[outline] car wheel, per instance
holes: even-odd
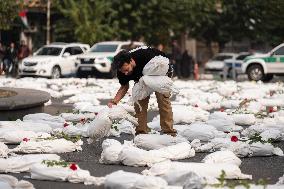
[[[268,82],[272,80],[274,75],[272,74],[268,74],[264,76],[262,80],[264,82]]]
[[[52,80],[53,79],[57,79],[61,77],[61,71],[59,67],[58,66],[54,66],[56,67],[53,67],[51,75]]]
[[[255,65],[251,65],[248,69],[247,72],[249,80],[258,81],[263,79],[264,78],[264,74],[262,66],[257,64],[253,64]]]

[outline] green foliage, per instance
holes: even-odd
[[[22,2],[22,0],[18,1],[14,0],[1,0],[0,3],[0,30],[6,30],[10,29],[14,22],[13,22],[18,15],[18,14],[20,10],[20,5]]]
[[[49,137],[43,139],[46,140],[52,140],[64,138],[66,140],[70,141],[74,143],[80,140],[82,136],[81,135],[71,136],[68,135],[62,132],[57,132],[59,133],[55,133],[53,136]]]
[[[263,138],[259,135],[261,134],[255,133],[254,135],[249,138],[249,144],[256,143],[257,142],[261,142],[262,144],[267,143],[272,143],[276,141],[272,138],[269,138],[267,141],[262,139]]]
[[[59,166],[63,167],[67,167],[71,164],[67,162],[66,162],[63,160],[58,160],[60,161],[54,160],[43,160],[42,163],[43,164],[47,165],[47,167]]]

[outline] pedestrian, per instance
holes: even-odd
[[[121,85],[116,94],[113,100],[112,100],[107,104],[110,108],[114,105],[117,105],[121,99],[125,96],[129,88],[129,81],[133,79],[136,84],[143,75],[142,72],[145,65],[153,58],[160,55],[166,57],[165,53],[162,52],[157,49],[148,47],[147,48],[139,48],[129,52],[125,51],[119,52],[114,58],[113,64],[117,70],[117,75],[120,85]],[[168,134],[174,136],[176,135],[176,130],[173,129],[173,114],[170,99],[170,95],[164,95],[160,93],[155,92],[158,104],[160,116],[160,123],[163,134]],[[138,119],[138,125],[136,128],[136,135],[141,134],[147,134],[150,130],[147,125],[147,113],[149,98],[149,96],[144,99],[138,101],[139,105],[136,102],[134,105],[135,112]]]
[[[5,48],[0,40],[0,74],[1,76],[4,68],[3,60],[5,56]]]
[[[13,73],[15,65],[17,62],[17,50],[15,46],[15,43],[13,42],[11,42],[9,47],[7,48],[4,59],[4,63],[6,76],[8,76],[8,75]]]
[[[30,51],[24,40],[21,40],[20,47],[18,53],[18,61],[21,62],[22,60],[23,59],[29,56],[30,55]]]
[[[194,61],[192,56],[189,54],[187,50],[186,49],[182,55],[181,64],[181,73],[182,77],[187,78],[189,78],[191,75],[193,68]]]
[[[172,45],[172,57],[171,55],[172,62],[174,66],[175,72],[177,77],[180,78],[181,76],[181,50],[177,42],[177,40],[173,40]]]

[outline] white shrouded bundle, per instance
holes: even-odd
[[[1,129],[0,131],[0,142],[2,142],[10,144],[17,144],[23,141],[23,139],[27,138],[31,139],[42,138],[46,138],[51,136],[51,135],[47,133],[43,133],[37,132],[37,133],[33,131],[17,130],[8,130],[1,132]]]
[[[165,95],[170,95],[171,93],[175,93],[178,91],[174,88],[173,84],[173,81],[168,77],[166,75],[168,71],[169,67],[169,59],[165,57],[161,56],[156,56],[150,60],[145,66],[143,70],[143,75],[139,80],[139,82],[135,84],[132,90],[132,99],[134,103],[146,98],[148,96],[154,92],[158,92]]]
[[[217,111],[211,114],[210,113],[209,119],[206,123],[213,126],[219,131],[229,132],[234,131],[238,131],[244,129],[240,126],[236,126],[235,123],[234,119],[225,112],[217,112]]]
[[[231,151],[225,150],[227,151],[218,151],[210,154],[206,156],[205,157],[202,161],[202,162],[207,163],[224,163],[233,164],[239,166],[241,165],[241,160]]]
[[[46,123],[34,122],[31,120],[24,121],[18,120],[14,121],[0,121],[0,132],[2,132],[2,130],[19,130],[28,131],[32,131],[37,133],[38,132],[50,133],[52,132],[52,128],[47,124]]]
[[[169,146],[177,144],[183,142],[187,142],[187,139],[180,137],[179,136],[175,137],[168,135],[150,134],[140,134],[134,138],[134,144],[138,147],[147,150],[151,150],[158,149]]]
[[[216,137],[225,137],[226,134],[220,131],[219,131],[214,127],[210,125],[204,123],[198,122],[196,122],[184,128],[184,130],[180,131],[178,131],[178,134],[190,141],[193,141],[194,139],[198,139],[202,141],[208,141]]]
[[[2,142],[0,142],[0,158],[4,157],[8,157],[7,156],[10,150],[9,149],[7,146],[8,145],[6,145]]]
[[[58,128],[62,128],[65,122],[65,121],[62,117],[58,116],[53,116],[49,114],[43,113],[37,113],[33,114],[30,114],[26,115],[23,117],[23,121],[27,122],[30,121],[39,123],[43,123],[47,124],[54,129]]]
[[[34,188],[33,184],[27,181],[23,180],[18,181],[18,179],[16,177],[9,175],[0,174],[0,188],[3,189],[34,189]]]
[[[100,101],[97,98],[96,94],[91,94],[79,93],[81,94],[76,94],[76,95],[69,98],[63,101],[63,102],[67,104],[69,103],[84,102],[89,102],[93,104],[94,105],[100,105]]]
[[[153,165],[149,170],[146,170],[142,171],[142,174],[152,176],[159,176],[163,178],[172,176],[171,177],[175,176],[176,177],[182,173],[193,172],[197,174],[198,176],[206,178],[208,184],[211,184],[210,181],[214,183],[217,181],[213,178],[219,178],[222,173],[222,171],[225,171],[225,178],[228,179],[252,179],[252,175],[246,175],[242,173],[239,167],[233,164],[217,163],[216,164],[212,163],[204,163],[182,162],[176,162],[166,161],[164,162],[158,163]]]
[[[60,158],[58,155],[54,154],[28,154],[30,155],[26,155],[20,156],[10,157],[6,159],[2,158],[0,158],[0,172],[3,173],[10,173],[8,172],[15,173],[24,172],[29,170],[32,165],[36,163],[40,163],[44,160],[60,160]]]
[[[20,153],[62,153],[69,152],[78,151],[82,150],[81,146],[83,143],[82,139],[74,143],[71,141],[62,138],[60,139],[49,140],[33,141],[34,140],[25,141],[21,142],[16,148],[12,149],[11,148],[11,152]]]
[[[124,119],[127,120],[136,125],[138,124],[136,118],[135,118],[128,113],[123,107],[119,106],[115,106],[111,108],[107,108],[99,112],[97,116],[92,122],[87,125],[89,125],[87,131],[88,136],[92,139],[90,140],[97,140],[102,138],[108,135],[112,125],[112,121],[116,120],[120,120]]]
[[[104,180],[104,177],[95,177],[91,176],[89,171],[80,169],[78,165],[74,165],[76,166],[76,170],[72,170],[70,167],[52,166],[48,166],[42,163],[37,163],[32,166],[30,170],[32,180],[33,179],[40,180],[61,181],[67,181],[73,183],[83,183],[86,185],[95,185],[97,186],[103,184]]]
[[[256,120],[255,116],[253,115],[255,114],[234,114],[232,115],[236,125],[245,126],[249,126],[255,124]]]
[[[120,170],[115,172],[114,172],[106,176],[105,179],[104,187],[110,189],[165,189],[168,185],[166,181],[163,179],[159,177],[150,176],[146,176],[135,173],[127,172]]]
[[[166,147],[161,148],[157,150],[153,150],[147,151],[136,147],[130,142],[126,140],[122,146],[117,140],[111,139],[107,139],[103,142],[102,147],[103,149],[100,160],[100,163],[111,164],[119,164],[120,162],[125,165],[132,166],[145,166],[150,165],[154,163],[161,162],[167,160],[175,160],[184,159],[195,156],[195,151],[193,150],[188,142],[184,142],[174,145]]]
[[[80,121],[82,119],[94,119],[96,115],[94,114],[96,113],[83,113],[85,114],[81,113],[77,114],[73,113],[62,113],[59,115],[67,121]]]

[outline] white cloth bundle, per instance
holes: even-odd
[[[140,134],[134,138],[134,144],[138,147],[147,150],[151,150],[158,149],[169,146],[177,144],[183,142],[187,142],[187,139],[180,137],[179,136],[175,137],[168,135],[150,134]]]
[[[142,171],[142,174],[152,176],[159,176],[163,178],[168,177],[170,176],[168,175],[180,175],[180,173],[193,172],[197,174],[197,175],[201,177],[208,178],[207,182],[213,178],[219,178],[223,170],[224,172],[225,170],[225,178],[228,179],[252,179],[252,175],[246,175],[241,173],[241,171],[239,167],[233,164],[217,163],[216,164],[212,163],[204,163],[182,162],[178,162],[164,161],[166,162],[157,163],[152,166],[149,170],[146,170]]]
[[[69,97],[70,98],[64,100],[63,102],[67,104],[68,103],[84,102],[89,102],[93,104],[94,105],[100,105],[100,101],[97,98],[96,94],[87,94],[89,93],[84,94],[80,93],[81,94],[76,94],[75,96]]]
[[[227,115],[227,113],[225,112],[215,112],[209,115],[209,119],[206,123],[213,126],[219,131],[224,131],[229,132],[238,130],[242,130],[242,127],[238,126],[235,126],[235,122],[232,116]]]
[[[190,144],[186,142],[183,142],[178,144],[166,147],[161,148],[157,150],[152,150],[148,151],[132,146],[128,145],[123,147],[119,155],[119,159],[124,165],[133,166],[148,166],[154,163],[161,162],[167,160],[177,160],[184,159],[195,156],[195,150],[191,148]]]
[[[61,139],[48,140],[34,141],[32,140],[28,141],[24,141],[20,143],[21,144],[16,147],[17,148],[11,149],[11,152],[22,153],[62,153],[69,152],[78,151],[82,150],[81,146],[83,143],[82,139],[74,143],[65,139],[61,138]]]
[[[165,76],[167,73],[169,69],[169,59],[160,55],[158,56],[156,56],[149,61],[145,66],[143,69],[143,75],[154,76]]]
[[[206,156],[205,157],[202,161],[202,162],[207,163],[224,163],[233,164],[239,166],[241,165],[241,160],[232,152],[227,150],[225,151],[218,151],[210,154]]]
[[[0,133],[3,129],[8,130],[19,130],[28,131],[32,131],[37,133],[38,132],[50,133],[52,132],[52,128],[47,124],[44,123],[34,122],[30,120],[25,121],[17,120],[15,121],[0,121]]]
[[[195,122],[188,127],[184,127],[186,128],[182,131],[177,133],[180,135],[190,141],[193,141],[194,139],[198,139],[202,141],[208,141],[216,137],[225,137],[226,134],[220,131],[219,131],[214,127],[210,125],[208,125],[204,123],[199,122]]]
[[[253,115],[255,114],[234,114],[232,115],[236,125],[245,126],[249,126],[255,124],[256,120],[255,116]]]
[[[127,172],[121,170],[112,173],[106,176],[105,179],[104,187],[110,189],[164,189],[168,186],[167,182],[163,179],[158,177],[150,176],[146,176],[135,173]]]
[[[92,177],[89,172],[90,171],[80,169],[78,165],[74,165],[76,166],[76,170],[73,170],[69,167],[53,166],[49,167],[46,165],[41,163],[37,163],[32,166],[30,170],[31,176],[32,179],[41,180],[62,181],[67,181],[73,183],[83,183],[86,185],[95,185],[97,186],[103,184],[105,178],[101,177]]]
[[[80,121],[82,119],[94,119],[96,115],[94,114],[96,113],[83,113],[85,114],[81,113],[77,114],[73,113],[61,113],[60,116],[67,121]]]
[[[18,181],[18,179],[17,178],[10,175],[8,175],[0,174],[0,188],[3,189],[34,189],[34,188],[33,184],[27,181],[23,180]]]
[[[0,142],[2,142],[12,144],[17,144],[23,141],[23,139],[28,138],[28,139],[45,138],[50,137],[50,134],[46,133],[42,133],[38,132],[37,133],[33,131],[17,130],[7,130],[3,132],[2,133],[0,128]]]
[[[119,141],[112,139],[105,139],[102,144],[102,148],[103,150],[101,154],[100,163],[111,164],[119,164],[120,162],[119,158],[119,154],[121,151],[123,147]]]
[[[0,142],[0,158],[7,157],[8,154],[10,150],[8,149],[7,145],[6,145],[2,142]]]
[[[23,117],[23,121],[27,122],[28,121],[36,122],[39,123],[43,123],[47,124],[54,129],[58,128],[62,128],[65,122],[65,121],[62,117],[58,116],[53,116],[49,114],[43,113],[36,113],[34,114],[30,114],[26,115]]]
[[[24,172],[29,170],[32,165],[36,163],[40,163],[44,160],[60,160],[60,158],[58,155],[54,154],[28,154],[30,155],[26,155],[20,156],[10,157],[6,159],[2,158],[0,158],[0,172],[5,173],[10,173],[8,172],[15,173]]]

